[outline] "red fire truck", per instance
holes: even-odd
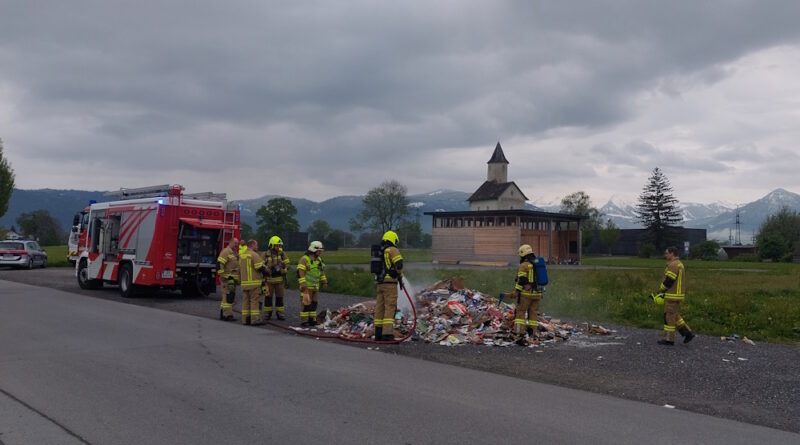
[[[114,201],[90,204],[86,217],[85,235],[80,237],[76,275],[80,287],[86,289],[100,288],[104,283],[119,284],[123,297],[131,297],[136,291],[150,288],[179,289],[186,295],[208,294],[216,291],[217,258],[223,246],[240,233],[240,210],[228,204],[224,194],[183,194],[184,188],[177,184],[133,189],[125,189],[109,194],[121,198]]]

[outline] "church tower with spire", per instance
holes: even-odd
[[[509,163],[505,157],[500,143],[498,142],[490,159],[487,163],[488,167],[487,181],[492,181],[498,183],[504,183],[508,182],[507,168]]]
[[[471,211],[492,210],[503,210],[524,209],[527,198],[518,186],[513,182],[508,182],[508,168],[509,162],[506,158],[499,142],[498,142],[488,163],[487,179],[468,199]]]

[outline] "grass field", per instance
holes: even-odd
[[[71,266],[66,257],[67,253],[67,245],[61,245],[59,246],[43,246],[48,256],[48,266],[53,267],[60,267]]]

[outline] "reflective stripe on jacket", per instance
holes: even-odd
[[[535,272],[534,265],[528,261],[524,261],[519,265],[515,289],[519,292],[522,297],[535,298],[541,298],[542,294],[537,288],[535,280]],[[520,278],[525,278],[528,284],[532,285],[532,290],[525,290],[524,285],[520,283]]]
[[[321,283],[326,283],[327,281],[324,270],[324,264],[320,258],[312,260],[308,254],[305,254],[300,260],[297,267],[298,273],[298,279],[300,286],[304,285],[313,290],[318,290]]]
[[[249,248],[242,254],[241,254],[239,259],[241,279],[241,285],[242,289],[247,289],[260,288],[262,284],[262,274],[260,270],[264,264],[260,255]]]

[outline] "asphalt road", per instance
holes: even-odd
[[[73,443],[106,444],[329,443],[496,443],[513,441],[556,443],[641,444],[703,443],[708,444],[799,443],[800,435],[703,415],[390,354],[282,334],[275,331],[219,322],[206,318],[94,298],[0,280],[0,334],[5,340],[0,349],[0,440],[4,445]]]

